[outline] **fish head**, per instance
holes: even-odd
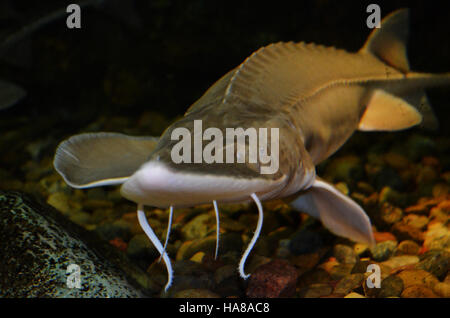
[[[213,202],[243,202],[251,200],[250,195],[255,192],[262,200],[277,198],[295,192],[311,183],[315,176],[315,170],[301,141],[293,129],[279,118],[273,118],[269,120],[251,120],[242,118],[237,125],[226,127],[226,118],[209,118],[205,120],[192,118],[188,116],[170,126],[161,137],[155,149],[143,165],[122,184],[121,193],[127,199],[147,205],[161,207],[186,207]]]

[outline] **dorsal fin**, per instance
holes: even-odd
[[[209,105],[213,105],[217,101],[223,98],[223,96],[231,77],[235,74],[235,68],[227,73],[218,80],[210,87],[208,89],[199,99],[190,106],[185,115],[192,113],[196,111],[200,110]]]
[[[406,45],[409,32],[409,9],[400,9],[386,16],[381,22],[381,28],[375,29],[371,34],[361,50],[370,53],[374,55],[389,65],[403,72],[407,72],[410,70],[409,63],[407,58]]]

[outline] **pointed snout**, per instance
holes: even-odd
[[[261,178],[248,179],[226,176],[187,172],[182,170],[177,170],[170,168],[164,163],[152,161],[146,163],[125,182],[121,188],[121,192],[122,196],[132,201],[146,205],[164,208],[171,206],[178,207],[188,207],[207,203],[211,203],[214,199],[218,202],[241,202],[251,200],[251,193],[258,193],[262,196],[280,183]]]

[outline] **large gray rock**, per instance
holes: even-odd
[[[157,287],[149,280],[145,273],[127,262],[125,258],[109,244],[100,240],[93,234],[70,222],[51,207],[43,203],[39,203],[22,193],[0,191],[0,297],[143,297],[156,291]],[[67,280],[73,282],[76,275],[73,270],[66,272],[71,264],[79,265],[81,288],[68,288]]]

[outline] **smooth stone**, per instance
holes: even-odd
[[[149,265],[146,270],[147,275],[152,278],[152,279],[159,287],[159,291],[161,296],[168,296],[166,292],[165,294],[164,288],[167,281],[167,270],[163,261],[159,262],[155,261]],[[169,293],[171,292],[173,285],[172,286],[170,290],[169,288]]]
[[[382,263],[378,263],[378,264],[380,268],[381,276],[381,280],[383,280],[388,277],[391,273],[392,272],[392,268]],[[370,274],[373,272],[368,272],[366,273]]]
[[[388,186],[384,186],[381,190],[378,197],[380,205],[386,202],[387,202],[397,206],[403,207],[407,205],[408,197],[404,194],[399,192]]]
[[[348,186],[345,182],[339,182],[334,185],[336,189],[337,189],[342,193],[345,195],[349,195],[350,192]]]
[[[444,278],[448,272],[450,268],[450,252],[439,250],[434,250],[424,253],[426,254],[421,255],[421,260],[416,266],[417,269],[421,269],[426,271],[430,273],[439,278]]]
[[[154,293],[157,286],[152,283],[146,274],[127,261],[123,254],[93,233],[87,231],[70,221],[49,205],[37,202],[26,195],[16,192],[0,192],[0,241],[0,255],[9,261],[0,263],[0,297],[75,297],[79,298],[92,297],[141,297],[145,296],[143,289],[135,282],[140,282],[149,292]],[[68,277],[67,270],[70,264],[80,265],[81,274],[81,288],[69,288],[66,284]]]
[[[400,296],[403,298],[434,298],[438,297],[433,291],[433,290],[425,286],[421,285],[413,285],[404,289]]]
[[[177,292],[173,294],[172,298],[220,298],[220,295],[217,294],[209,290],[205,289],[186,289]]]
[[[303,273],[308,271],[312,269],[319,263],[320,259],[320,258],[319,254],[315,253],[310,253],[312,254],[304,254],[295,256],[291,258],[290,257],[290,262],[299,269],[300,272]]]
[[[360,294],[355,292],[352,292],[350,293],[343,298],[366,298],[366,297]]]
[[[284,226],[278,228],[267,234],[267,237],[270,242],[276,245],[279,245],[281,241],[285,240],[289,240],[289,239],[295,231],[292,228]],[[288,244],[284,246],[288,247],[290,245]]]
[[[356,243],[354,246],[354,250],[357,255],[360,256],[364,255],[365,253],[369,251],[369,246],[365,244],[361,243]]]
[[[417,243],[411,240],[405,240],[401,242],[400,242],[395,252],[396,255],[416,255],[419,253],[420,247]]]
[[[275,251],[277,247],[277,242],[268,238],[268,236],[262,236],[261,238],[260,236],[254,247],[252,251],[256,254],[263,256],[269,257],[272,256]]]
[[[234,250],[224,251],[219,251],[218,260],[222,262],[224,263],[222,264],[232,265],[236,266],[242,256],[242,254],[241,250],[237,250],[232,249]],[[211,256],[213,256],[213,254],[208,254]]]
[[[433,287],[433,291],[440,296],[446,298],[450,298],[450,285],[449,283],[439,282],[440,283],[436,283]]]
[[[249,284],[246,293],[247,297],[254,298],[260,298],[262,297],[267,298],[290,297],[295,294],[295,289],[298,277],[298,274],[294,266],[285,260],[274,260],[266,264],[259,266],[251,276],[250,275]]]
[[[142,234],[137,234],[132,237],[128,244],[126,252],[129,257],[133,258],[147,259],[150,260],[160,256],[157,250],[150,241],[145,233],[140,233]]]
[[[95,188],[90,188],[86,190],[86,195],[88,199],[93,200],[103,200],[107,199],[107,194],[105,189],[101,187],[93,187]]]
[[[236,266],[232,265],[224,265],[216,270],[214,274],[214,280],[217,285],[222,284],[223,282],[231,277],[235,277],[239,274],[238,273],[236,269]]]
[[[376,192],[373,193],[365,198],[363,201],[363,205],[369,207],[373,207],[377,205],[378,205],[379,197],[378,193]]]
[[[377,243],[375,247],[371,248],[370,251],[374,260],[378,262],[383,261],[389,258],[393,253],[397,245],[397,242],[393,241],[385,241],[383,242]]]
[[[359,204],[367,205],[371,205],[367,202],[371,199],[370,198],[363,194],[358,192],[352,192],[350,196],[353,199]]]
[[[291,254],[289,247],[290,241],[290,239],[283,239],[278,241],[278,246],[275,252],[276,257],[284,259],[289,257]]]
[[[249,259],[245,267],[245,272],[248,273],[253,273],[259,267],[268,263],[272,261],[272,258],[267,257],[256,254]]]
[[[110,217],[111,219],[111,214],[112,210],[110,209],[95,209],[91,214],[91,219],[94,224],[98,224],[100,225],[107,222],[111,223]],[[134,212],[133,215],[136,219],[136,215]]]
[[[391,233],[389,232],[373,232],[375,240],[378,243],[388,241],[397,241],[396,237]]]
[[[422,164],[426,166],[430,166],[439,167],[440,164],[439,159],[433,156],[426,156],[422,158]]]
[[[321,268],[330,273],[331,271],[334,267],[339,265],[339,263],[336,259],[335,257],[330,257],[330,258],[321,264],[320,263],[319,268]]]
[[[355,273],[347,276],[341,279],[337,284],[334,289],[333,293],[338,294],[347,294],[353,290],[358,288],[362,286],[362,282],[364,281],[364,274],[360,273]]]
[[[366,273],[369,265],[374,263],[373,261],[365,260],[359,260],[353,267],[351,271],[351,274],[356,273]]]
[[[377,296],[381,298],[394,297],[399,297],[401,294],[403,290],[404,286],[403,281],[401,278],[394,275],[391,275],[382,280],[380,287],[380,290]]]
[[[384,202],[381,207],[380,216],[382,221],[389,225],[399,222],[402,219],[403,215],[403,210],[393,205],[388,202]]]
[[[317,298],[327,296],[331,294],[333,290],[332,286],[329,284],[321,283],[317,283],[319,284],[313,284],[300,290],[299,295],[299,297],[308,298]]]
[[[450,213],[450,199],[447,199],[441,202],[437,205],[436,204],[436,208],[442,210],[443,212]]]
[[[333,254],[340,263],[347,264],[354,264],[357,262],[358,258],[355,253],[352,247],[346,245],[340,244],[338,244],[334,246],[333,250]]]
[[[69,218],[71,221],[81,226],[83,226],[92,223],[91,218],[91,214],[82,211],[78,211],[78,212],[71,214]]]
[[[437,278],[432,274],[424,270],[418,269],[407,269],[397,274],[397,277],[401,278],[403,282],[404,286],[405,289],[411,286],[416,285],[423,285],[427,286],[431,288],[437,283],[439,282]]]
[[[69,196],[63,192],[58,192],[51,194],[47,199],[47,203],[59,211],[60,211],[65,214],[67,214],[71,212],[71,208],[69,202]]]
[[[445,211],[437,206],[435,207],[434,207],[430,210],[429,217],[431,221],[437,221],[443,223],[447,222],[447,221],[449,217],[449,212]]]
[[[381,263],[393,269],[404,266],[409,265],[417,264],[419,261],[419,257],[415,255],[402,255],[398,256],[395,256]]]
[[[409,206],[406,208],[404,210],[405,213],[426,214],[428,214],[430,207],[428,204],[421,203],[417,203],[419,204]]]
[[[361,181],[357,183],[357,189],[363,193],[367,195],[369,195],[375,192],[375,188],[374,190],[373,186],[366,182],[362,181]]]
[[[331,268],[330,272],[330,276],[332,279],[333,280],[339,280],[351,274],[351,272],[354,266],[354,264],[340,264]]]
[[[98,199],[88,199],[83,202],[83,208],[90,210],[102,209],[106,209],[111,208],[114,206],[113,202],[110,201],[105,199],[104,200]]]
[[[112,202],[118,202],[123,201],[123,197],[120,192],[120,187],[117,187],[116,189],[108,191],[106,194],[106,199]]]
[[[446,249],[450,250],[450,232],[448,228],[443,223],[439,222],[433,222],[435,223],[429,224],[428,228],[424,235],[424,246],[430,250],[435,249]]]
[[[206,271],[203,265],[189,260],[181,260],[173,263],[174,277],[173,285],[165,296],[170,297],[180,291],[188,289],[203,289],[212,290],[215,284],[214,281],[213,273]],[[164,269],[165,280],[167,279],[167,275]]]
[[[109,241],[110,244],[116,248],[123,252],[126,252],[128,246],[129,245],[120,238],[116,238],[114,239]]]
[[[375,273],[373,269],[366,268],[365,272],[364,273],[365,279],[363,283],[363,288],[366,296],[371,297],[377,297],[380,290],[380,288],[372,287],[368,285],[368,281],[371,280],[374,282],[372,274]],[[389,276],[392,270],[390,267],[383,264],[382,263],[378,263],[381,281],[380,283]],[[371,264],[377,264],[375,263],[371,262]]]
[[[409,214],[404,217],[403,217],[402,221],[406,224],[411,226],[420,230],[425,228],[429,221],[427,217],[423,215]]]
[[[323,268],[317,267],[307,272],[307,275],[301,275],[299,278],[297,285],[298,288],[303,288],[308,286],[312,284],[323,283],[329,283],[331,280],[330,274],[325,270]]]
[[[206,237],[211,230],[214,225],[215,228],[215,220],[213,216],[207,213],[203,213],[195,217],[182,227],[181,231],[183,235],[185,240],[194,240]]]
[[[445,283],[450,284],[450,271],[449,271],[446,276],[444,280],[442,281]]]
[[[197,263],[202,263],[202,261],[205,255],[205,253],[200,251],[201,252],[198,252],[191,257],[190,260]]]
[[[214,291],[223,297],[235,296],[239,296],[243,297],[245,296],[242,291],[240,287],[242,282],[242,278],[240,278],[237,270],[236,265],[230,265],[226,265],[219,268],[214,272],[214,278],[215,286]]]
[[[178,250],[176,257],[176,260],[189,259],[196,253],[201,251],[205,253],[205,254],[214,255],[216,247],[216,235],[211,235],[206,237],[192,241],[188,241],[184,242]],[[229,251],[237,251],[241,252],[243,247],[242,237],[237,233],[231,232],[220,235],[219,246],[219,253],[218,257],[220,258],[221,256]]]
[[[223,218],[225,219],[220,218],[220,228],[227,231],[236,232],[240,232],[245,230],[246,228],[247,227],[243,224],[237,221],[230,218]]]
[[[108,241],[117,237],[121,237],[125,240],[129,240],[131,237],[131,228],[129,223],[120,219],[113,222],[106,222],[96,227],[95,232]]]

